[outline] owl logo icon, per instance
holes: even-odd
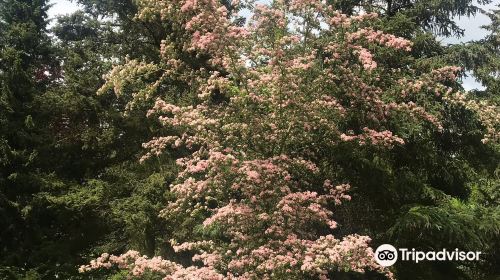
[[[391,266],[396,262],[398,258],[398,254],[397,249],[393,246],[389,244],[383,244],[376,249],[375,254],[375,259],[379,265],[383,266],[384,267]]]

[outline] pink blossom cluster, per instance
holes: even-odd
[[[143,145],[148,151],[142,160],[185,147],[189,154],[176,160],[179,170],[177,178],[170,188],[172,199],[159,214],[178,230],[172,243],[174,250],[193,252],[193,266],[186,267],[158,258],[150,259],[131,252],[118,257],[105,255],[83,267],[82,271],[117,266],[130,272],[132,276],[152,272],[168,279],[328,279],[331,272],[341,270],[363,273],[368,270],[380,272],[391,278],[392,274],[375,263],[369,237],[350,234],[336,238],[332,234],[338,225],[334,218],[335,206],[352,198],[347,193],[351,186],[335,168],[324,168],[326,162],[333,162],[324,152],[350,141],[361,149],[370,146],[386,149],[405,144],[405,139],[397,135],[408,135],[404,127],[393,131],[388,130],[402,114],[412,126],[427,129],[426,123],[431,123],[439,130],[443,129],[439,118],[443,102],[452,101],[477,111],[483,110],[481,118],[487,127],[490,139],[497,137],[498,111],[494,106],[470,101],[465,96],[454,94],[441,82],[454,78],[456,68],[448,67],[408,80],[415,73],[413,69],[397,69],[376,61],[373,50],[383,48],[397,51],[410,49],[411,41],[375,30],[370,24],[376,18],[375,14],[349,16],[330,10],[323,1],[301,0],[288,1],[276,0],[270,5],[255,5],[253,18],[248,26],[240,26],[218,0],[140,0],[139,19],[159,18],[175,25],[183,36],[175,39],[167,38],[162,42],[160,65],[152,65],[135,62],[114,69],[107,79],[106,88],[122,91],[136,79],[135,87],[145,89],[131,96],[136,102],[149,97],[170,79],[189,88],[181,93],[194,96],[196,100],[188,105],[170,104],[170,91],[156,101],[148,116],[157,118],[170,134],[154,138]],[[202,54],[210,58],[205,67],[195,67],[182,59],[188,54],[198,58]],[[161,72],[159,81],[147,86],[136,75]],[[214,95],[225,96],[224,102],[215,102]],[[319,23],[331,24],[326,29]],[[290,28],[292,22],[300,26]]]
[[[274,9],[267,5],[256,3],[251,23],[252,29],[255,33],[259,33],[261,29],[266,30],[278,27],[279,28],[285,28],[287,24],[287,19],[283,10],[278,9]]]
[[[334,11],[330,16],[328,19],[328,23],[333,27],[344,27],[346,28],[351,26],[352,18],[345,14],[343,14],[338,11]]]
[[[219,0],[140,0],[139,5],[141,9],[137,17],[142,20],[159,17],[162,19],[178,24],[178,28],[184,29],[191,38],[183,45],[183,50],[190,52],[204,52],[213,55],[212,63],[217,64],[221,64],[223,60],[222,55],[225,49],[230,49],[237,45],[239,40],[246,38],[249,34],[246,28],[232,24],[227,8]],[[238,0],[233,3],[233,8],[239,9],[241,5]]]
[[[155,103],[153,108],[149,110],[148,109],[147,116],[149,117],[154,114],[157,113],[162,113],[164,114],[173,113],[171,114],[176,113],[180,111],[180,109],[179,107],[172,104],[169,104],[162,100],[158,98]]]
[[[395,102],[387,104],[386,114],[391,114],[388,112],[401,110],[407,112],[411,115],[422,119],[428,122],[434,126],[438,131],[443,131],[443,126],[440,120],[434,115],[428,112],[422,107],[411,101],[410,102],[397,104]]]
[[[218,71],[214,71],[206,81],[202,84],[200,88],[200,92],[198,95],[198,97],[203,100],[208,98],[212,95],[210,94],[216,90],[218,90],[224,92],[227,88],[227,87],[231,85],[228,78],[226,77],[221,76],[221,75]]]
[[[455,66],[447,66],[432,70],[431,72],[423,75],[418,79],[411,81],[407,79],[401,79],[398,83],[403,89],[401,93],[403,97],[409,96],[410,97],[424,93],[432,92],[439,100],[462,106],[476,114],[485,127],[485,134],[482,143],[497,143],[500,139],[500,109],[496,106],[485,101],[477,101],[467,97],[467,93],[455,92],[452,87],[444,86],[441,82],[454,82],[457,78],[457,74],[462,68]],[[394,109],[405,109],[413,115],[417,115],[429,122],[433,124],[441,131],[444,129],[436,114],[430,113],[422,107],[410,101],[410,102],[398,104],[388,104]]]
[[[192,49],[204,50],[214,54],[223,50],[229,44],[237,39],[245,38],[248,34],[246,28],[232,25],[228,18],[228,12],[226,7],[216,0],[190,0],[179,2],[184,2],[180,10],[181,13],[185,14],[188,20],[185,24],[186,29],[193,32],[191,44]]]
[[[326,19],[325,20],[331,27],[336,28],[340,27],[345,28],[349,28],[354,23],[362,22],[372,20],[377,18],[379,14],[373,13],[366,13],[357,15],[349,16],[338,11],[333,10],[331,6],[327,6],[324,10],[326,11],[325,15]]]
[[[101,268],[109,268],[115,265],[123,269],[130,269],[133,276],[138,276],[143,275],[146,271],[155,272],[161,274],[168,274],[180,269],[180,266],[172,262],[165,260],[160,257],[154,257],[150,259],[146,256],[142,256],[136,251],[131,250],[119,256],[112,255],[105,253],[96,259],[91,261],[89,265],[84,265],[79,268],[80,273]]]
[[[305,254],[306,255],[304,263],[302,265],[301,269],[307,271],[316,270],[319,274],[319,279],[327,279],[328,271],[332,269],[332,265],[339,267],[349,267],[352,271],[363,272],[368,267],[375,271],[385,272],[379,267],[373,264],[366,256],[369,255],[373,256],[373,251],[368,245],[370,238],[366,236],[352,235],[345,237],[341,241],[330,235],[325,236],[321,237],[309,246]],[[390,279],[394,278],[393,274],[389,271],[385,271],[386,276]]]
[[[406,96],[410,94],[416,94],[423,91],[427,91],[434,92],[435,96],[445,95],[449,95],[453,90],[448,87],[443,85],[441,82],[456,81],[457,77],[457,73],[462,69],[460,67],[452,66],[447,66],[432,70],[431,72],[423,75],[419,78],[415,80],[411,80],[404,78],[398,81],[399,85],[404,88],[401,92],[402,96]]]
[[[142,162],[147,159],[154,155],[157,156],[161,155],[168,146],[172,146],[175,147],[180,146],[180,138],[176,136],[167,136],[165,137],[156,137],[146,143],[143,143],[143,148],[148,149],[148,152],[139,160]]]
[[[372,55],[367,49],[363,48],[360,47],[358,51],[357,51],[359,58],[359,59],[363,66],[365,70],[372,70],[376,68],[377,67],[377,63],[373,60],[373,56]]]
[[[457,73],[463,69],[461,67],[453,66],[447,66],[445,67],[439,68],[432,71],[431,74],[432,75],[434,80],[439,81],[455,81],[457,78]]]
[[[237,159],[243,155],[210,151],[205,160],[197,157],[179,162],[186,170],[180,174],[184,181],[172,187],[172,191],[177,194],[177,199],[162,213],[167,219],[177,217],[182,213],[192,217],[194,213],[206,212],[213,213],[201,222],[204,227],[217,226],[232,242],[226,247],[219,248],[211,243],[195,244],[188,242],[174,247],[178,249],[189,250],[194,248],[205,247],[193,258],[201,261],[210,267],[228,267],[229,279],[242,279],[265,278],[281,269],[326,277],[328,268],[319,268],[325,261],[311,262],[307,256],[311,255],[306,250],[324,239],[314,240],[319,236],[311,228],[311,223],[322,224],[327,228],[336,228],[336,223],[331,219],[333,212],[325,207],[331,201],[337,204],[350,197],[345,193],[350,187],[346,184],[334,186],[330,180],[325,180],[323,187],[323,194],[311,191],[296,191],[311,184],[305,177],[296,178],[295,172],[300,171],[303,176],[318,176],[319,171],[316,165],[304,159],[294,159],[284,155],[265,160],[245,160]],[[363,268],[384,271],[373,262],[371,250],[363,259],[359,253],[356,263],[361,264],[358,271],[364,271]],[[364,252],[360,247],[368,245],[361,242],[349,244],[339,242],[341,248],[354,256],[349,250]],[[332,259],[327,263],[332,267],[346,264],[347,259]],[[235,195],[226,195],[221,202],[220,191],[238,193],[238,199],[234,199]],[[207,176],[200,176],[196,167],[202,162]],[[221,207],[213,209],[209,207],[216,200]],[[197,204],[188,203],[194,199],[198,200]],[[359,236],[353,236],[351,240],[356,240]],[[318,269],[309,270],[312,265]],[[230,259],[229,263],[220,263]]]
[[[392,147],[395,144],[404,145],[404,141],[402,138],[395,136],[392,132],[387,130],[381,131],[377,131],[364,127],[363,130],[363,134],[355,135],[350,135],[342,134],[341,137],[342,140],[347,142],[350,141],[356,141],[363,145],[370,143],[374,145],[380,145],[388,147]]]
[[[489,102],[482,100],[483,101],[478,101],[468,98],[467,94],[459,93],[451,93],[444,96],[443,98],[448,101],[462,106],[476,113],[479,118],[486,129],[486,133],[481,141],[485,144],[490,143],[498,144],[500,141],[500,111],[499,107],[489,103]]]
[[[318,0],[291,0],[289,4],[289,9],[293,12],[303,12],[309,10],[317,12],[320,12],[327,6],[323,3],[326,1]],[[285,2],[283,1],[277,1],[280,2]]]
[[[329,235],[321,238],[319,225],[323,224],[325,228],[334,228],[338,225],[332,220],[333,211],[326,207],[333,201],[335,205],[350,197],[345,193],[349,188],[348,184],[334,186],[331,180],[325,180],[322,188],[322,193],[311,191],[299,191],[312,187],[316,177],[320,176],[318,167],[310,161],[299,158],[295,159],[284,155],[262,160],[248,160],[238,159],[244,154],[232,154],[230,150],[219,152],[210,150],[204,160],[200,152],[195,152],[196,156],[178,161],[184,170],[179,176],[179,183],[171,188],[176,197],[176,201],[168,205],[162,215],[168,219],[175,219],[185,215],[195,217],[195,213],[206,213],[206,218],[201,221],[205,228],[217,226],[231,243],[219,247],[211,240],[193,242],[189,241],[179,244],[174,239],[173,243],[175,251],[192,250],[197,251],[192,260],[204,262],[204,268],[190,267],[185,268],[157,257],[150,259],[135,252],[129,252],[119,257],[106,255],[81,268],[82,272],[116,265],[121,268],[128,269],[133,276],[139,276],[147,272],[154,272],[168,279],[267,279],[278,271],[306,276],[317,276],[327,280],[328,271],[337,267],[352,266],[355,272],[363,272],[367,269],[389,274],[374,262],[373,253],[367,244],[368,237],[354,235],[345,237],[342,242]],[[337,244],[334,248],[324,246],[325,241]],[[215,203],[221,207],[212,208],[208,206]]]
[[[324,8],[326,21],[330,26],[335,28],[338,27],[349,28],[354,23],[361,23],[379,18],[377,13],[366,13],[350,16],[344,14],[339,11],[332,9],[332,6],[328,6]]]
[[[249,30],[255,33],[256,37],[248,37],[237,39],[231,39],[222,32],[217,33],[239,43],[221,44],[227,51],[217,51],[217,56],[224,54],[220,60],[234,78],[230,79],[226,76],[221,76],[218,71],[206,72],[191,69],[179,61],[173,51],[174,47],[165,40],[162,44],[165,59],[172,70],[184,72],[175,74],[192,86],[198,87],[198,97],[203,100],[208,100],[213,91],[226,92],[241,86],[245,89],[244,94],[231,97],[234,107],[244,106],[249,101],[257,102],[260,108],[272,108],[269,112],[287,110],[286,115],[295,119],[291,127],[282,124],[278,117],[283,117],[283,113],[277,114],[273,113],[256,116],[254,120],[247,120],[238,123],[218,124],[214,115],[223,115],[216,111],[208,112],[205,104],[185,108],[178,112],[174,105],[162,105],[168,110],[176,110],[174,116],[161,116],[159,121],[172,126],[184,126],[183,130],[177,135],[181,138],[190,137],[190,146],[206,143],[216,143],[208,131],[201,137],[200,133],[204,126],[221,125],[228,141],[236,142],[242,136],[253,134],[254,142],[263,141],[270,143],[280,142],[285,146],[288,141],[282,142],[283,137],[298,142],[307,143],[309,136],[296,134],[292,139],[288,134],[300,127],[309,130],[328,131],[326,137],[332,146],[341,133],[336,128],[340,116],[349,116],[349,109],[339,102],[326,100],[323,93],[304,88],[306,73],[314,71],[320,57],[315,49],[307,50],[307,54],[297,53],[293,50],[304,43],[304,33],[286,33],[287,25],[276,25],[277,17],[287,22],[287,10],[281,2],[274,6],[264,5],[256,5],[254,16],[260,27]],[[365,70],[373,70],[378,66],[370,51],[365,47],[344,42],[327,42],[328,47],[335,47],[332,63],[336,67],[341,67],[337,73],[345,72],[344,76],[350,79],[357,79],[356,73],[348,73],[349,58],[348,53],[354,50]],[[358,106],[364,103],[374,109],[367,111],[368,118],[373,119],[385,118],[384,105],[378,96],[379,89],[362,89],[361,98],[351,102],[351,110],[359,110]],[[181,13],[190,13],[194,15],[206,12],[200,10],[203,5],[217,5],[209,1],[181,1],[176,4],[170,2],[166,13],[173,13],[179,9]],[[369,42],[378,41],[392,48],[400,48],[398,44],[390,43],[396,40],[394,36],[370,30],[370,32],[361,32],[356,36]],[[375,14],[367,14],[350,17],[335,11],[330,13],[349,22],[361,22],[376,18]],[[328,14],[324,8],[315,8],[319,1],[311,6],[309,2],[297,1],[297,5],[316,9],[318,15]],[[328,67],[317,73],[335,81],[334,67]],[[248,67],[248,61],[256,62],[265,60],[269,63],[260,67]],[[283,36],[274,37],[273,27],[286,30]],[[319,75],[314,83],[328,85],[332,81],[323,81]],[[344,81],[350,84],[365,85],[365,81]],[[250,39],[256,39],[248,50],[244,44]],[[265,124],[253,123],[263,118],[269,121]],[[229,19],[225,17],[222,23],[231,25]],[[156,105],[149,113],[151,115],[159,109]],[[328,100],[336,100],[338,96],[330,96]],[[308,112],[304,116],[296,115],[300,112]],[[210,11],[217,8],[213,6],[206,10]],[[262,89],[271,94],[262,94]],[[272,128],[272,133],[268,133],[267,128]],[[297,95],[301,91],[308,94]],[[347,34],[356,33],[346,30]],[[170,1],[161,1],[165,5]],[[189,28],[198,25],[193,23]],[[153,143],[148,148],[154,148]],[[183,143],[182,139],[176,143]]]
[[[194,266],[187,267],[185,268],[178,264],[158,257],[149,258],[146,256],[142,256],[136,251],[131,250],[119,256],[112,255],[105,253],[89,264],[81,266],[78,270],[82,273],[101,268],[110,268],[116,265],[118,268],[130,270],[130,277],[139,278],[147,273],[155,273],[153,274],[164,276],[163,280],[221,280],[226,279],[224,276],[206,267],[199,268]]]
[[[295,58],[289,61],[287,61],[285,65],[293,69],[303,70],[307,70],[312,67],[313,67],[316,55],[317,55],[315,50],[308,55],[303,56],[301,57]]]
[[[370,28],[363,28],[348,34],[348,41],[362,40],[366,40],[371,43],[376,43],[392,48],[405,50],[410,52],[412,44],[409,40],[389,34],[384,33],[381,31],[376,31]]]

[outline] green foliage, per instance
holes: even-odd
[[[137,89],[145,91],[144,84],[157,78],[153,72],[145,81],[133,79],[123,95],[115,96],[106,91],[100,95],[95,94],[104,83],[103,75],[115,64],[131,60],[158,63],[161,40],[167,37],[179,38],[183,35],[164,22],[154,21],[143,22],[133,18],[138,8],[133,0],[78,0],[84,10],[58,19],[50,37],[47,28],[47,0],[0,0],[0,279],[75,279],[86,278],[77,274],[77,266],[103,252],[120,253],[132,248],[149,255],[172,256],[172,250],[165,243],[171,236],[172,228],[157,215],[169,199],[168,186],[175,176],[175,154],[167,155],[152,163],[138,164],[142,145],[160,130],[159,125],[144,117],[150,104],[143,104],[125,114],[126,105]],[[457,263],[410,265],[400,264],[396,269],[402,279],[493,279],[500,274],[498,264],[500,259],[499,148],[479,144],[484,128],[469,111],[453,108],[445,109],[445,127],[451,128],[438,135],[424,133],[424,129],[402,118],[391,124],[409,140],[404,150],[382,151],[347,146],[323,152],[332,159],[323,163],[326,167],[345,166],[339,173],[353,184],[353,201],[337,211],[342,233],[356,232],[369,234],[379,243],[383,242],[429,250],[454,247],[484,251],[485,258],[479,263]],[[498,30],[499,10],[488,13],[493,23],[485,27],[490,33],[485,39],[460,45],[442,46],[434,35],[452,36],[462,33],[451,17],[473,15],[479,11],[472,1],[436,0],[330,1],[345,13],[352,13],[359,7],[382,13],[381,30],[411,39],[414,44],[411,56],[402,58],[392,53],[377,52],[376,59],[396,68],[411,64],[423,72],[444,65],[457,63],[476,77],[487,89],[475,93],[478,97],[498,104],[500,63]],[[166,95],[169,102],[187,104],[193,101],[186,84],[180,83],[173,77],[166,77],[153,93]],[[178,56],[195,69],[202,68],[207,58],[181,52],[179,45]],[[98,275],[95,279],[126,279],[125,272]],[[219,235],[218,229],[214,227],[202,235]],[[188,235],[192,233],[188,227],[183,231],[177,230],[177,234]],[[178,262],[189,262],[189,256],[179,256]]]
[[[52,279],[56,276],[67,279],[78,276],[77,267],[87,256],[99,253],[103,250],[119,251],[132,246],[152,254],[158,249],[157,240],[164,231],[158,231],[162,226],[157,216],[170,176],[168,170],[162,171],[156,166],[140,166],[138,160],[142,144],[156,127],[149,124],[143,111],[123,116],[124,101],[112,96],[96,96],[96,91],[103,82],[102,75],[109,70],[113,61],[122,60],[125,56],[121,51],[124,47],[135,48],[147,29],[138,24],[132,24],[142,32],[126,33],[116,29],[117,22],[107,24],[95,17],[80,12],[60,19],[53,32],[57,39],[50,41],[46,29],[46,3],[42,1],[3,1],[0,5],[1,28],[0,33],[1,48],[0,81],[1,88],[0,135],[0,250],[9,254],[0,253],[0,278],[19,279]]]

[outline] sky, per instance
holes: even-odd
[[[443,44],[461,43],[469,41],[482,39],[486,35],[486,31],[480,28],[481,26],[489,23],[489,18],[482,14],[478,14],[474,17],[468,18],[467,17],[455,18],[455,19],[459,26],[465,30],[464,36],[460,38],[453,37],[447,38],[441,38]],[[68,0],[52,0],[51,2],[53,5],[49,11],[49,17],[53,19],[58,15],[70,14],[78,10],[78,5]],[[463,80],[463,85],[466,90],[483,88],[480,83],[476,82],[474,78],[469,76],[469,77]],[[494,8],[493,4],[483,6],[483,9],[488,10]]]
[[[78,6],[76,3],[68,1],[69,0],[53,0],[49,2],[53,5],[49,10],[48,13],[49,14],[49,18],[53,18],[58,15],[70,14],[78,10]]]
[[[487,31],[486,31],[480,27],[489,23],[490,23],[490,19],[485,15],[481,13],[477,13],[475,17],[460,17],[462,18],[456,17],[455,20],[461,28],[465,30],[464,36],[459,38],[455,37],[443,38],[441,42],[444,44],[448,44],[463,43],[472,40],[479,40],[483,38],[487,35]],[[466,90],[477,89],[484,89],[484,87],[473,78],[469,74],[469,77],[463,80],[463,85]],[[485,10],[490,10],[495,8],[495,5],[492,3],[481,7]]]

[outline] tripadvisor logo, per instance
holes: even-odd
[[[376,249],[375,256],[377,263],[384,267],[391,266],[397,261],[398,257],[398,253],[395,247],[389,244],[383,244]]]
[[[451,250],[444,249],[439,251],[429,251],[425,252],[414,249],[401,248],[397,249],[393,246],[389,244],[383,244],[376,249],[375,254],[375,259],[378,264],[384,267],[391,266],[399,259],[402,261],[412,261],[416,263],[423,261],[475,261],[479,260],[481,252],[477,251],[476,252],[470,251],[460,251],[459,249]]]

